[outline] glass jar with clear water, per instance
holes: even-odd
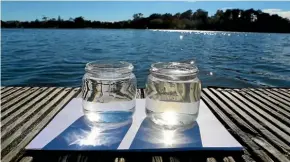
[[[201,92],[201,83],[197,76],[198,70],[194,62],[171,62],[165,63],[159,62],[151,65],[150,74],[148,77],[146,85],[146,114],[154,123],[169,129],[174,129],[178,128],[192,124],[196,121],[198,115],[199,109],[200,100]]]
[[[132,71],[133,71],[133,64],[126,62],[93,62],[87,63],[85,69],[86,73],[83,77],[82,84],[82,99],[83,111],[85,115],[89,120],[89,121],[101,123],[113,123],[122,122],[130,120],[135,110],[135,101],[137,89],[137,83],[136,78]]]

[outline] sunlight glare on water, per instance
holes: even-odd
[[[183,35],[181,35],[179,37],[181,41],[183,39]]]

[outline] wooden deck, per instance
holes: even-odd
[[[285,162],[290,161],[290,89],[284,88],[254,89],[239,89],[203,88],[202,98],[217,117],[229,131],[245,148],[244,153],[239,157],[231,155],[233,154],[212,156],[210,155],[204,155],[202,159],[192,153],[180,154],[173,153],[165,155],[140,156],[137,160],[128,154],[122,154],[114,156],[103,156],[99,155],[70,154],[60,155],[57,153],[53,153],[49,156],[42,155],[37,157],[31,157],[25,154],[24,148],[48,123],[72,98],[80,96],[80,88],[50,87],[1,87],[1,155],[2,153],[1,161],[5,162],[14,161],[28,162],[29,161],[113,161],[117,162],[130,161],[150,161],[159,162],[168,161],[172,162],[185,161],[206,161],[210,162],[221,161],[227,162],[240,161],[273,161]],[[142,89],[138,89],[138,98],[143,98],[147,96]],[[197,154],[202,156],[202,153]]]

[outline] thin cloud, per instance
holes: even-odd
[[[286,11],[281,9],[263,9],[262,11],[266,13],[272,14],[270,15],[276,14],[284,18],[286,18],[290,20],[290,11]]]

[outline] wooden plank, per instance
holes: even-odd
[[[180,160],[178,158],[174,157],[169,157],[169,161],[172,162],[180,162]]]
[[[264,104],[256,99],[252,97],[249,95],[243,95],[235,91],[232,91],[231,89],[230,93],[238,98],[243,101],[244,101],[245,104],[247,104],[254,109],[262,109],[266,111],[272,115],[274,115],[277,119],[281,120],[288,125],[290,125],[290,113],[289,113],[285,111],[285,115],[279,111],[274,110],[270,107],[268,105]],[[288,118],[287,116],[288,113]]]
[[[80,91],[76,97],[77,98],[81,98],[82,97],[82,93],[81,89],[77,89]],[[76,90],[75,88],[74,90]]]
[[[1,100],[6,97],[21,89],[23,87],[15,87],[5,93],[3,94],[1,94]]]
[[[234,119],[238,124],[241,127],[248,132],[252,132],[254,134],[258,134],[258,132],[243,119],[239,116],[226,105],[217,98],[213,93],[208,90],[210,89],[204,89],[204,93],[205,91],[206,93],[207,94],[217,102],[218,102],[219,105],[221,105],[222,109],[228,114],[230,118]]]
[[[281,94],[287,97],[289,101],[290,97],[290,93],[288,93],[284,91],[283,91],[280,89],[272,88],[274,89],[270,89]]]
[[[283,108],[287,111],[290,112],[289,105],[284,104],[284,102],[279,101],[280,99],[278,97],[274,96],[269,93],[263,93],[262,91],[254,90],[256,89],[251,89],[251,91],[255,93],[257,95],[259,95],[263,97],[273,103]],[[278,98],[278,100],[275,99]]]
[[[31,114],[36,110],[34,108],[32,112],[30,109],[36,104],[40,102],[40,104],[42,100],[46,98],[48,94],[54,90],[56,89],[54,88],[49,88],[40,92],[43,92],[39,94],[29,102],[26,104],[17,109],[16,110],[9,113],[9,110],[2,113],[2,116],[4,116],[3,120],[1,121],[2,127],[1,126],[2,136],[3,137],[4,132],[3,128],[4,130],[12,120],[15,124],[15,119],[16,121],[18,117],[19,118],[20,115],[26,112],[26,114]],[[23,119],[23,116],[21,116],[21,119]],[[9,127],[11,128],[10,124]],[[26,111],[28,111],[29,109],[29,112]],[[6,118],[6,114],[7,116]]]
[[[22,103],[22,105],[24,104],[30,100],[34,95],[38,95],[36,94],[40,92],[36,90],[40,89],[38,88],[40,87],[35,87],[33,88],[32,88],[26,92],[21,94],[21,95],[16,98],[11,100],[5,104],[1,105],[1,113],[2,113],[8,109],[10,109],[17,106],[21,106]],[[3,118],[3,113],[2,115],[2,120]],[[29,96],[29,98],[26,97]]]
[[[137,89],[136,96],[137,99],[140,99],[141,97],[141,90],[139,89]]]
[[[126,160],[125,159],[121,157],[122,158],[115,158],[115,160],[113,161],[118,162],[125,162]]]
[[[283,98],[287,98],[282,95],[280,97],[279,94],[280,96],[279,92],[277,96],[277,93],[273,91],[268,91],[267,89],[263,89],[259,88],[254,90],[257,91],[255,92],[260,91],[273,98],[276,100],[281,102],[290,107],[290,103],[289,100],[288,102],[289,98],[285,99]]]
[[[283,152],[288,153],[290,150],[289,142],[287,142],[287,143],[278,138],[271,132],[264,127],[265,126],[269,127],[267,128],[273,127],[270,129],[277,131],[278,131],[279,136],[285,140],[285,141],[289,141],[286,139],[290,139],[290,137],[286,134],[282,132],[274,126],[273,125],[269,126],[264,123],[271,124],[265,120],[261,117],[250,110],[246,107],[242,107],[244,111],[238,107],[221,93],[216,90],[211,88],[210,90],[214,93],[221,98],[221,100],[227,104],[241,116],[253,126],[259,132],[266,138],[270,141],[275,145],[280,148]],[[254,115],[255,118],[253,118],[248,114],[244,112],[246,110],[252,115]],[[261,122],[263,122],[263,125],[261,125],[258,121],[254,120],[257,119]],[[238,102],[239,104],[241,103],[239,102]]]
[[[277,159],[282,162],[290,162],[290,160],[286,157],[287,155],[288,157],[289,155],[289,151],[286,155],[285,157],[285,155],[286,154],[283,154],[275,148],[271,148],[273,149],[266,149],[266,151],[270,153],[272,155]],[[264,148],[269,147],[270,147],[270,145],[267,141],[260,137],[256,137],[252,139],[252,140],[260,146]]]
[[[1,131],[2,131],[4,136],[1,136],[1,141],[3,141],[1,145],[2,149],[5,150],[5,149],[14,139],[13,133],[19,131],[21,131],[17,135],[21,134],[22,131],[27,130],[23,128],[23,127],[27,128],[28,127],[32,124],[29,122],[32,122],[33,122],[32,117],[26,122],[21,125],[22,126],[14,131],[10,132],[13,128],[14,129],[13,125],[14,123],[10,126],[8,122],[13,119],[17,121],[17,119],[15,119],[14,118],[19,114],[35,104],[38,101],[44,98],[47,94],[55,89],[54,87],[52,88],[46,89],[45,91],[41,91],[44,93],[42,93],[34,99],[27,104],[22,107],[15,112],[15,113],[10,115],[1,122],[2,124],[2,126]],[[34,112],[33,111],[30,111],[26,112],[27,115],[32,114],[32,116]],[[19,122],[20,121],[25,119],[25,115],[24,118],[22,116],[18,118],[18,119]],[[8,134],[9,136],[10,137],[6,138]],[[16,123],[14,124],[18,124],[20,123]],[[27,124],[29,123],[31,124]],[[7,127],[9,128],[6,128]]]
[[[146,93],[146,89],[142,89],[143,95],[144,93],[144,98],[146,98],[147,94]]]
[[[160,156],[153,156],[152,158],[152,162],[163,162],[163,158]]]
[[[254,161],[251,155],[248,151],[248,150],[245,149],[244,151],[244,155],[243,153],[242,157],[245,162],[255,162],[255,159]]]
[[[18,137],[16,137],[14,132],[12,135],[14,135],[14,139],[16,140],[12,140],[11,145],[11,147],[9,143],[9,148],[6,148],[5,152],[4,152],[6,156],[1,160],[7,160],[7,159],[11,161],[15,160],[15,156],[14,158],[11,152],[13,152],[13,150],[16,154],[21,155],[23,150],[24,145],[22,141],[22,137],[28,144],[27,140],[30,140],[34,138],[32,137],[27,137],[30,135],[36,135],[34,132],[36,128],[39,132],[42,128],[40,130],[40,125],[45,126],[46,124],[45,125],[41,124],[42,122],[42,118],[46,119],[47,121],[47,117],[43,114],[51,114],[51,111],[54,111],[54,108],[45,106],[47,110],[41,114],[36,113],[40,115],[36,118],[37,115],[31,117],[31,118],[35,118],[34,122],[30,122],[33,126],[32,131],[29,131],[30,127],[29,129],[27,125],[26,129],[22,130],[25,135],[22,135],[22,134]],[[258,140],[256,138],[259,133],[256,132],[256,131],[252,126],[248,125],[244,126],[238,122],[236,123],[232,123],[246,135],[248,139],[253,139],[252,143],[258,148],[257,152],[262,151],[264,155],[263,154],[263,159],[258,155],[259,159],[266,161],[274,161],[270,158],[274,158],[279,161],[284,160],[286,159],[280,159],[280,154],[279,150],[273,147],[272,145],[262,138],[258,139]],[[16,122],[17,124],[12,123],[12,125],[18,125],[22,123],[26,118],[30,118],[30,117],[27,112],[26,111],[22,117],[24,116],[24,118],[18,120],[17,118]],[[237,93],[235,94],[237,94],[244,97],[244,99],[248,99],[248,97],[250,97],[263,104],[263,103],[258,100],[259,99],[254,98],[249,95],[245,96],[241,94]],[[228,108],[228,106],[218,99],[219,101],[212,100],[208,98],[213,105],[215,105],[214,102],[217,103],[221,102],[223,104]],[[33,110],[39,110],[35,107],[42,107],[39,102],[39,104],[38,104],[33,105],[33,106],[29,112]],[[142,90],[138,89],[137,93],[138,91],[137,97],[142,96]],[[242,139],[235,131],[231,133],[236,134],[235,138]],[[227,113],[224,109],[223,107],[215,107],[222,113],[223,113],[220,109],[220,108]],[[280,115],[279,121],[284,114],[278,114],[281,112],[276,112],[275,115]],[[266,109],[259,107],[256,105],[260,110],[266,111]],[[240,102],[241,102],[247,106],[247,102],[243,102],[242,98]],[[265,104],[269,110],[272,107],[266,104]],[[234,120],[232,119],[237,120],[234,118],[230,118],[233,116],[230,116],[229,121]],[[8,95],[7,97],[14,99],[12,95]],[[251,152],[255,152],[251,146],[250,148]],[[159,160],[158,157],[156,158],[152,158],[152,160]],[[273,154],[277,151],[278,153],[275,157]],[[36,99],[32,99],[32,100],[28,102],[28,104],[33,101]],[[257,104],[251,101],[250,103],[254,105]],[[53,104],[50,100],[47,104]],[[286,120],[282,120],[285,122],[285,121],[289,122],[289,118],[288,120],[284,118]],[[247,142],[246,147],[249,147],[249,144]],[[224,159],[231,160],[229,159],[231,158],[227,157]],[[269,148],[274,148],[274,150],[273,149],[269,150],[267,149]],[[161,157],[161,160],[164,161],[165,159]],[[61,103],[60,99],[56,101]],[[235,95],[231,93],[230,93],[233,97]],[[227,122],[227,126],[231,128]],[[6,131],[8,132],[3,132],[6,134],[10,131]],[[18,148],[19,146],[23,146],[22,148]],[[267,155],[271,153],[271,157]],[[282,158],[286,156],[282,154]],[[79,97],[81,97],[79,92],[78,98]],[[267,154],[264,150],[263,149],[267,150]],[[47,97],[53,99],[55,99],[52,97]],[[260,140],[262,139],[262,144],[259,140]],[[242,120],[247,124],[244,119]],[[16,90],[14,93],[18,93]],[[25,127],[21,126],[21,128],[25,128]],[[246,127],[250,126],[250,129]],[[28,158],[24,158],[24,160],[26,159],[30,159]],[[278,108],[279,106],[274,105]],[[285,111],[283,111],[287,113],[289,112]],[[262,116],[264,115],[260,114],[258,114]],[[37,126],[34,128],[35,124]],[[30,119],[28,122],[33,119]],[[22,96],[24,95],[20,95],[18,96]],[[215,108],[211,108],[209,109],[213,109]],[[223,118],[223,122],[225,122],[224,120]],[[218,114],[217,112],[214,113]],[[26,125],[27,123],[23,124]],[[7,127],[8,129],[8,126],[4,126]],[[234,97],[237,98],[237,96]],[[253,108],[252,105],[251,108]],[[25,99],[26,95],[24,98]],[[8,101],[10,100],[5,100]],[[14,101],[17,102],[19,101]],[[11,102],[6,102],[9,103]],[[18,103],[13,103],[16,104]],[[42,117],[41,119],[39,118]],[[40,123],[37,122],[39,121]],[[248,129],[243,129],[246,128]],[[9,138],[8,136],[7,139]],[[3,158],[3,153],[2,156]]]
[[[1,96],[7,92],[8,91],[14,88],[15,87],[5,87],[5,88],[1,90]]]
[[[257,121],[257,118],[260,122],[258,123],[264,123],[262,124],[272,130],[278,135],[287,141],[289,141],[286,139],[290,139],[290,136],[283,132],[284,131],[290,134],[290,127],[287,126],[266,112],[259,108],[254,105],[250,104],[250,102],[246,102],[247,104],[247,105],[243,102],[241,102],[241,98],[237,97],[236,97],[232,94],[236,92],[233,92],[231,93],[221,90],[220,91],[223,95],[228,97],[229,99],[230,100],[237,105],[243,110],[247,112],[253,116]],[[272,121],[276,126],[280,127],[278,128],[268,121]],[[252,109],[248,106],[251,105],[252,107]],[[214,89],[210,89],[213,91],[214,91]],[[283,131],[279,130],[282,129]],[[290,151],[290,146],[289,149]]]
[[[207,158],[207,162],[217,162],[215,158],[211,157],[209,158]]]
[[[10,115],[16,111],[21,107],[25,106],[26,105],[32,100],[48,88],[46,87],[44,87],[39,89],[33,93],[28,95],[23,99],[19,101],[16,99],[17,104],[14,105],[10,107],[6,106],[2,106],[4,107],[2,108],[4,112],[2,113],[1,114],[2,118],[1,119],[2,121]]]
[[[284,100],[284,102],[289,103],[290,101],[290,95],[287,97],[286,93],[285,95],[281,92],[277,92],[274,90],[267,89],[263,89],[263,90],[268,92],[278,97],[279,97],[279,98]]]
[[[226,162],[235,162],[235,159],[234,161],[233,157],[230,156],[228,157],[223,158],[223,161]]]
[[[16,97],[17,97],[23,93],[30,89],[30,87],[25,87],[21,89],[20,89],[16,92],[2,99],[1,100],[1,104],[3,105],[8,102],[9,102]]]
[[[286,110],[278,105],[271,102],[265,98],[259,95],[258,95],[252,91],[248,91],[237,89],[233,89],[236,91],[244,95],[245,96],[247,96],[248,95],[253,97],[267,105],[270,106],[277,111],[277,112],[282,113],[288,117],[290,117],[290,112]]]
[[[33,161],[33,157],[29,156],[25,156],[27,157],[23,157],[19,162],[32,162]]]
[[[221,122],[231,129],[231,132],[237,140],[243,144],[243,146],[246,146],[248,151],[253,152],[255,156],[261,160],[264,161],[274,162],[273,161],[270,156],[267,155],[262,148],[252,141],[251,138],[253,137],[252,133],[248,131],[242,127],[239,126],[234,122],[230,119],[231,115],[226,115],[215,103],[217,98],[207,89],[203,89],[204,94],[203,92],[201,95],[203,100],[213,112],[214,112],[216,116],[220,118]],[[211,99],[210,100],[208,96],[210,96]]]
[[[6,146],[9,142],[10,143],[9,147],[6,147],[5,150],[2,150],[2,160],[6,162],[14,161],[14,160],[18,159],[19,155],[22,155],[24,147],[36,136],[58,112],[75,96],[79,93],[79,89],[78,88],[71,90],[69,88],[62,92],[66,92],[65,94],[61,93],[51,101],[39,112],[32,118],[28,121],[22,129],[18,129],[12,136],[3,142],[7,142]],[[11,148],[11,150],[9,149],[7,148]],[[19,138],[22,137],[24,138]]]
[[[279,88],[279,90],[281,90],[285,92],[290,94],[290,89]]]
[[[24,106],[19,110],[15,113],[11,115],[4,120],[2,121],[2,125],[1,132],[2,130],[2,135],[1,139],[5,139],[8,134],[12,133],[12,130],[16,130],[14,129],[23,122],[27,121],[28,120],[36,113],[41,110],[44,105],[45,107],[45,104],[54,98],[60,91],[64,89],[65,88],[50,88],[33,100],[36,102],[31,101],[30,103]],[[14,119],[14,117],[28,109],[29,107],[29,109],[25,114],[21,115],[21,117]],[[15,121],[9,125],[8,126],[7,122],[13,119]],[[41,98],[44,96],[45,96],[45,98]]]

